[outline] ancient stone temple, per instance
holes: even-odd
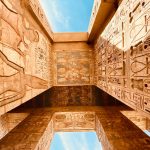
[[[150,129],[150,31],[150,0],[95,0],[93,8],[88,33],[54,33],[49,25],[43,10],[38,0],[0,0],[0,140],[0,150],[48,150],[55,132],[62,131],[95,131],[102,144],[104,150],[150,150],[150,138],[142,131]]]

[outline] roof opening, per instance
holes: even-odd
[[[56,132],[52,141],[50,148],[50,150],[102,150],[102,146],[98,139],[98,138],[95,132]]]
[[[54,33],[55,32],[87,32],[93,6],[94,0],[42,0],[40,2],[45,13],[52,29]]]

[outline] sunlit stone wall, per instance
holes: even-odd
[[[118,9],[115,15],[110,22],[103,32],[98,38],[95,44],[95,84],[100,88],[126,104],[135,109],[146,112],[148,114],[150,114],[150,92],[149,88],[150,84],[149,56],[150,44],[150,3],[146,0],[124,0]]]
[[[91,14],[91,18],[90,19],[88,31],[91,32],[93,24],[94,24],[94,20],[96,19],[96,16],[98,12],[98,10],[100,6],[100,4],[103,2],[100,0],[94,0],[93,8]]]
[[[0,3],[0,114],[3,114],[8,111],[27,101],[33,97],[39,94],[47,89],[52,86],[51,82],[50,63],[50,54],[51,46],[50,39],[51,31],[48,26],[46,19],[40,6],[37,1],[31,0],[1,0]]]
[[[95,44],[95,84],[100,88],[129,106],[140,111],[144,112],[150,116],[150,70],[149,66],[150,62],[150,2],[147,0],[123,0],[114,16],[103,32],[98,38]]]

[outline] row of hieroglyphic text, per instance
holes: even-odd
[[[47,37],[40,31],[34,27],[33,19],[31,16],[27,18],[24,14],[25,8],[21,5],[21,1],[12,0],[14,1],[6,0],[1,0],[0,3],[0,107],[5,107],[0,114],[2,114],[17,106],[35,96],[39,94],[50,86],[49,81],[50,75],[49,70],[49,43]]]
[[[89,33],[92,29],[92,27],[94,23],[97,13],[101,3],[102,2],[98,0],[94,0],[93,8],[92,11],[90,20],[89,25],[89,29],[88,27]]]
[[[82,130],[80,131],[85,130],[91,130],[89,129],[94,130],[95,128],[95,113],[93,112],[64,112],[60,113],[55,113],[53,117],[54,125],[54,130],[57,131],[69,131]]]
[[[146,0],[123,0],[116,13],[101,35],[99,37],[95,45],[95,78],[97,86],[118,99],[124,103],[135,109],[145,111],[149,116],[150,112],[150,75],[149,70],[150,72],[149,66],[150,54],[149,49],[150,51],[150,2]]]

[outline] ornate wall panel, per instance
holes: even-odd
[[[108,108],[104,109],[97,113],[96,114],[96,128],[97,134],[99,138],[103,144],[103,148],[107,150],[107,149],[111,150],[116,149],[121,150],[126,149],[124,150],[131,149],[143,149],[148,150],[150,146],[150,138],[145,136],[147,135],[143,132],[138,132],[139,128],[134,124],[120,113],[117,109],[113,108],[114,109]],[[107,109],[108,109],[110,110],[108,111]],[[140,140],[140,144],[139,142]],[[142,144],[142,148],[141,146]]]
[[[149,69],[150,32],[150,2],[147,0],[123,0],[116,13],[101,35],[98,38],[95,44],[95,82],[98,87],[107,92],[124,103],[133,108],[144,112],[150,116],[150,103],[149,80],[150,80]]]
[[[53,117],[54,125],[54,130],[57,131],[74,131],[79,130],[77,131],[90,130],[94,130],[95,128],[95,113],[93,112],[64,112],[60,113],[55,113]]]
[[[33,18],[30,12],[31,10],[25,7],[25,1],[9,0],[1,0],[0,3],[0,109],[1,107],[0,115],[8,111],[42,92],[47,89],[51,86],[50,79],[50,67],[49,63],[50,59],[49,52],[50,46],[49,48],[50,43],[48,38],[37,24]]]
[[[89,50],[58,50],[54,52],[55,62],[54,62],[56,66],[55,70],[55,74],[56,78],[55,77],[56,82],[55,84],[59,86],[60,85],[87,85],[92,84],[92,66],[93,68],[92,59],[92,52]]]

